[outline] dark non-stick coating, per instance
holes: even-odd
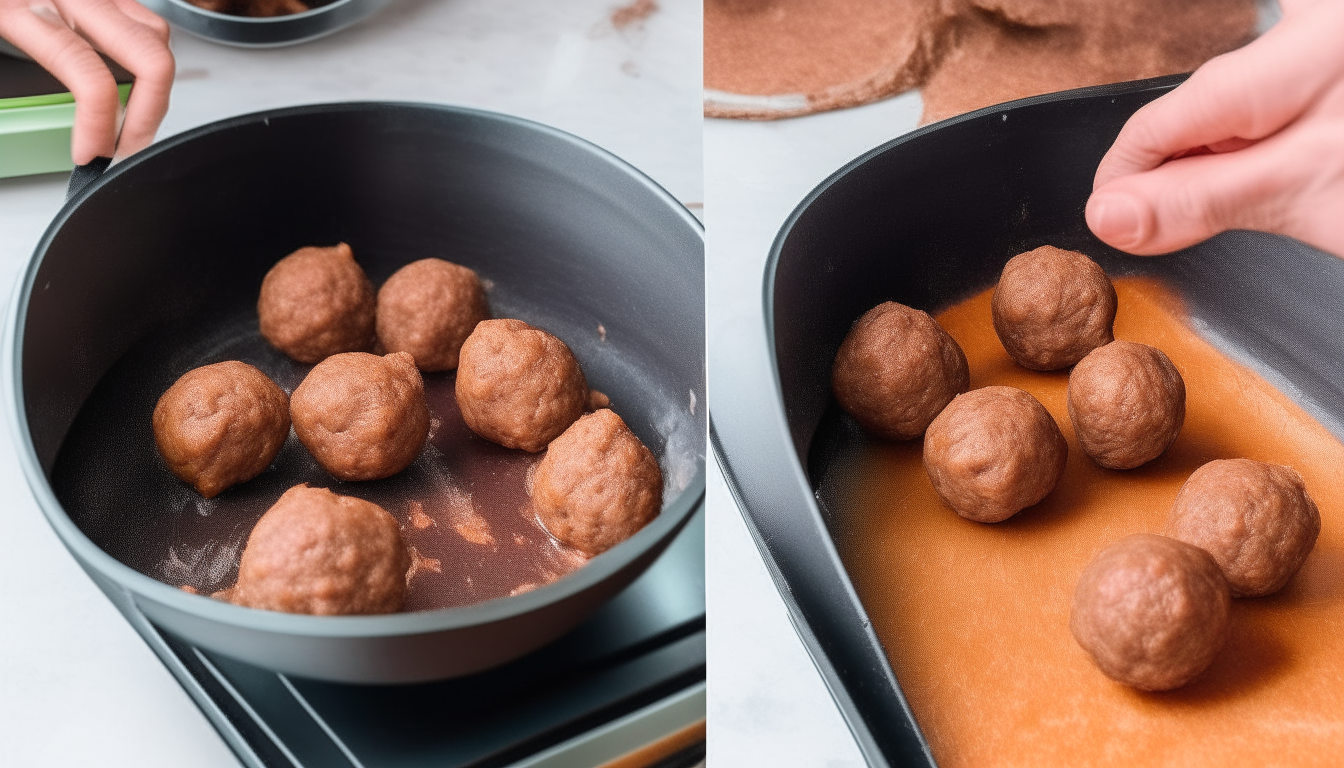
[[[378,682],[444,677],[501,662],[557,635],[638,574],[680,528],[704,489],[703,241],[695,220],[651,181],[592,146],[552,129],[489,113],[419,105],[353,104],[298,108],[238,118],[178,137],[111,171],[68,204],[39,246],[12,317],[20,415],[36,464],[28,472],[43,508],[67,544],[105,590],[108,579],[130,595],[139,609],[201,645],[268,667],[329,679]],[[470,266],[488,281],[493,312],[541,325],[570,344],[589,378],[659,458],[668,482],[663,515],[638,535],[551,586],[478,606],[387,617],[323,619],[258,612],[181,594],[130,572],[165,578],[154,567],[193,517],[236,506],[249,521],[287,484],[323,477],[298,445],[289,445],[268,475],[225,494],[207,511],[162,469],[147,424],[155,399],[176,377],[198,364],[233,357],[254,363],[291,389],[306,371],[267,347],[257,334],[255,305],[262,276],[277,259],[303,245],[348,242],[376,286],[409,261],[436,255]],[[423,461],[398,477],[348,492],[377,496],[428,483]],[[355,637],[376,640],[346,657],[303,642],[314,636],[331,648]],[[486,632],[462,647],[441,643],[435,655],[433,636]],[[416,650],[376,648],[379,637],[412,641]],[[452,388],[442,373],[429,387],[445,396]]]
[[[1344,291],[1344,262],[1285,238],[1242,232],[1228,233],[1178,254],[1159,258],[1130,257],[1106,247],[1089,233],[1082,216],[1098,162],[1132,112],[1181,82],[1176,77],[1055,94],[991,108],[915,132],[856,159],[813,191],[779,232],[767,267],[763,315],[775,370],[749,381],[767,407],[753,415],[714,414],[715,447],[798,626],[869,761],[876,765],[925,765],[934,763],[887,661],[887,652],[871,629],[826,528],[828,513],[813,494],[830,463],[865,438],[830,396],[830,370],[834,355],[854,319],[880,301],[893,300],[934,312],[994,284],[1005,262],[1017,253],[1047,243],[1093,255],[1112,275],[1137,274],[1157,276],[1183,297],[1199,329],[1219,348],[1265,375],[1338,435],[1344,420],[1344,316],[1333,310]],[[783,457],[783,465],[765,466],[762,455]]]

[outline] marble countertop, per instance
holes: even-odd
[[[700,89],[700,4],[695,0],[667,0],[642,24],[617,31],[608,19],[621,0],[395,0],[389,7],[350,29],[298,47],[264,50],[228,48],[175,31],[178,74],[170,110],[159,135],[166,136],[222,118],[268,108],[329,101],[406,100],[452,103],[514,114],[562,128],[606,148],[644,171],[698,213],[702,200]],[[32,500],[9,440],[0,440],[0,488],[4,488],[0,546],[0,702],[0,765],[195,766],[236,766],[236,760],[169,673],[65,551]],[[36,243],[64,200],[65,174],[0,180],[0,288],[7,297]]]

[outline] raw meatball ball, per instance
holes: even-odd
[[[561,542],[589,554],[599,554],[633,535],[658,514],[661,508],[662,477],[659,465],[650,451],[613,411],[601,409],[580,418],[552,443],[535,471],[532,498],[538,518],[550,533]]]
[[[261,334],[275,347],[300,363],[317,363],[334,353],[371,350],[375,337],[375,296],[372,285],[353,257],[352,249],[343,242],[331,248],[305,247],[280,260],[264,277],[258,304]]]
[[[398,522],[381,507],[358,498],[339,496],[327,489],[311,488],[305,484],[291,488],[261,517],[250,535],[241,558],[238,582],[230,597],[235,604],[267,610],[319,615],[385,614],[400,611],[407,592],[407,573],[412,560],[400,533]]]
[[[1168,535],[1209,552],[1221,567],[1234,596],[1247,597],[1264,596],[1278,591],[1296,574],[1312,550],[1322,526],[1318,507],[1307,493],[1301,476],[1293,468],[1246,459],[1209,461],[1191,474],[1177,495],[1168,525]]]
[[[421,377],[410,354],[401,351],[381,357],[369,353],[351,352],[331,356],[313,368],[292,395],[291,414],[297,436],[327,472],[342,480],[372,480],[391,476],[409,466],[420,453],[428,437],[430,418]]]
[[[992,316],[996,333],[1010,356],[1025,368],[1044,371],[1068,367],[1078,362],[1091,351],[1113,341],[1112,329],[1117,307],[1117,297],[1114,289],[1102,268],[1082,253],[1047,246],[1014,256],[1005,266],[992,296]]]
[[[574,355],[561,340],[520,320],[501,319],[480,322],[462,346],[455,386],[456,398],[466,424],[480,436],[504,446],[534,452],[542,450],[584,413],[589,394],[585,378]]]
[[[1167,356],[1157,348],[1133,342],[1117,340],[1090,352],[1071,372],[1068,385],[1068,411],[1082,449],[1101,466],[1112,469],[1131,469],[1157,458],[1174,442],[1183,424],[1185,413],[1185,386],[1180,374]]]
[[[926,471],[938,495],[958,514],[973,521],[989,523],[1005,520],[1024,508],[1040,502],[1054,488],[1064,471],[1069,449],[1061,431],[1047,410],[1030,393],[1007,386],[990,386],[958,395],[928,427],[922,455]]]
[[[422,371],[445,371],[457,368],[460,348],[478,322],[489,318],[489,310],[482,284],[473,270],[441,259],[428,258],[406,265],[391,276],[377,294],[377,336],[386,352],[404,351],[411,354]]]
[[[172,473],[209,498],[236,484],[247,481],[264,471],[276,457],[288,435],[290,425],[289,400],[285,393],[262,372],[250,365],[236,361],[227,361],[197,368],[183,375],[161,396],[154,410],[152,420],[157,447]]]
[[[969,372],[966,357],[957,342],[927,313],[893,302],[885,302],[866,312],[851,329],[837,353],[832,370],[832,390],[839,404],[869,432],[888,439],[905,440],[919,437],[938,414],[955,396],[969,389]]]
[[[1133,687],[1150,691],[1167,690],[1184,685],[1208,667],[1226,641],[1229,629],[1230,597],[1226,582],[1212,556],[1199,548],[1162,536],[1143,533],[1130,535],[1104,549],[1083,572],[1074,594],[1070,627],[1077,641],[1108,677]]]

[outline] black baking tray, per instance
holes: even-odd
[[[0,49],[0,100],[52,95],[67,93],[69,88],[48,72],[42,66],[31,60],[7,55]],[[134,75],[104,55],[102,58],[109,68],[117,84],[127,84],[134,82]]]
[[[1344,314],[1335,309],[1344,290],[1344,262],[1291,239],[1257,233],[1230,232],[1168,257],[1131,257],[1101,244],[1085,225],[1084,210],[1098,163],[1128,118],[1142,106],[1179,85],[1184,75],[1051,94],[984,109],[914,131],[854,159],[811,192],[781,227],[764,270],[761,329],[725,333],[711,341],[711,439],[717,459],[800,634],[870,765],[934,765],[934,761],[887,659],[888,651],[875,634],[836,551],[815,486],[857,432],[830,396],[830,368],[835,352],[856,317],[887,299],[935,312],[992,286],[1008,257],[1043,244],[1084,251],[1112,274],[1156,277],[1182,297],[1198,331],[1225,354],[1259,372],[1336,435],[1344,433]]]

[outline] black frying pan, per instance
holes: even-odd
[[[1135,258],[1108,248],[1091,235],[1082,216],[1097,164],[1131,114],[1184,79],[1178,76],[1053,94],[985,109],[915,131],[855,159],[810,193],[789,218],[773,244],[763,286],[764,351],[744,337],[731,337],[711,351],[714,378],[712,438],[722,467],[802,636],[870,763],[874,765],[933,765],[932,758],[887,660],[887,652],[874,633],[834,547],[815,487],[832,460],[845,455],[862,435],[832,401],[829,376],[835,352],[856,317],[883,300],[893,300],[934,312],[992,286],[1009,257],[1044,243],[1086,252],[1113,275],[1153,275],[1174,289],[1217,347],[1260,371],[1337,434],[1344,434],[1344,315],[1328,311],[1344,293],[1344,262],[1288,239],[1247,232],[1228,233],[1172,256]]]
[[[613,156],[568,134],[515,118],[465,109],[409,104],[343,104],[279,110],[227,120],[170,139],[109,170],[72,197],[43,237],[17,289],[6,329],[8,398],[23,465],[40,507],[81,565],[133,622],[142,615],[197,645],[277,671],[342,682],[410,682],[466,674],[521,656],[573,627],[645,569],[679,531],[704,494],[703,236],[697,220],[656,184]],[[475,581],[484,603],[459,594],[452,607],[377,617],[310,617],[245,609],[176,589],[182,583],[207,591],[228,585],[236,573],[235,554],[256,518],[287,486],[304,481],[378,501],[404,517],[404,498],[464,474],[480,493],[523,494],[517,454],[471,438],[454,418],[451,373],[425,376],[432,408],[437,402],[440,440],[413,467],[384,482],[339,484],[323,474],[293,437],[269,472],[206,503],[165,472],[153,445],[149,417],[158,395],[187,369],[221,359],[245,359],[291,390],[307,371],[268,347],[258,334],[254,307],[262,276],[276,260],[299,246],[347,241],[376,286],[411,260],[437,255],[468,265],[493,284],[489,296],[495,315],[522,318],[556,334],[571,346],[589,378],[658,457],[667,481],[663,513],[639,533],[565,577],[513,597]],[[504,552],[513,531],[495,529]]]

